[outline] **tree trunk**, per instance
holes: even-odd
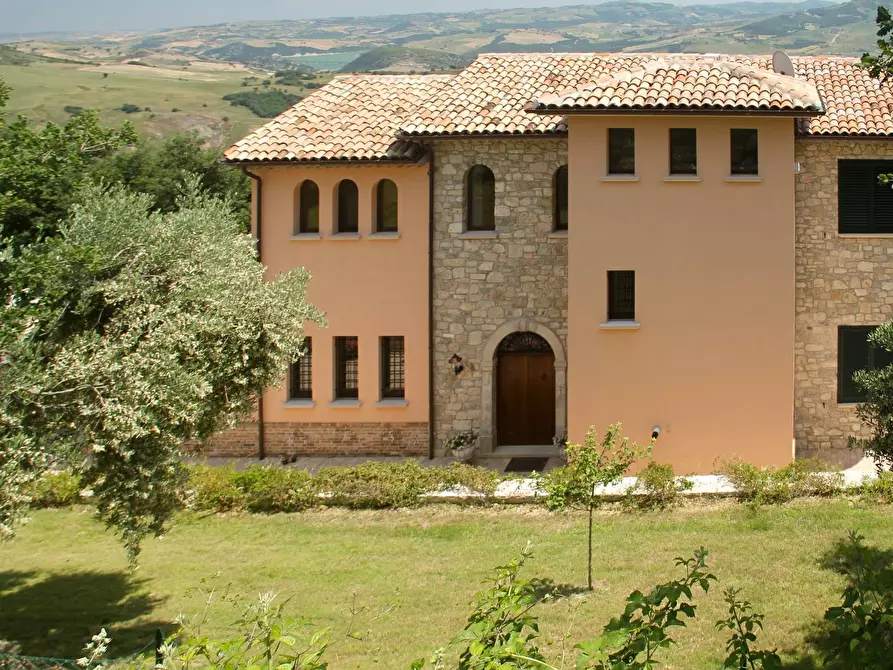
[[[588,590],[593,591],[592,570],[592,541],[593,519],[593,509],[591,505],[589,506],[588,527]]]

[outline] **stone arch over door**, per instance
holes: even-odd
[[[516,319],[505,322],[490,335],[484,347],[482,358],[482,399],[479,453],[492,453],[495,446],[496,426],[496,410],[495,362],[497,350],[503,339],[515,332],[531,332],[540,336],[548,342],[554,355],[555,364],[555,418],[556,434],[562,435],[567,425],[567,359],[563,344],[560,339],[552,330],[532,319]]]

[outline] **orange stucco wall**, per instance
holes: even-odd
[[[655,424],[663,428],[654,453],[658,460],[672,463],[678,472],[711,472],[716,460],[736,455],[756,464],[782,464],[792,460],[794,373],[794,133],[791,119],[628,117],[571,117],[569,134],[570,204],[568,350],[568,407],[570,440],[579,441],[591,423],[601,430],[609,423],[622,422],[627,435],[646,443]],[[599,327],[607,318],[607,270],[636,271],[636,320],[641,324],[637,330],[610,330]],[[670,127],[697,127],[700,182],[668,182],[668,132]],[[637,182],[602,182],[606,172],[607,130],[611,127],[635,127]],[[729,183],[730,128],[758,128],[761,182]]]
[[[313,338],[313,399],[317,404],[311,408],[286,407],[287,387],[269,390],[264,397],[264,418],[266,422],[368,423],[373,422],[426,422],[428,418],[428,267],[428,179],[426,167],[379,166],[375,167],[279,167],[253,170],[263,179],[262,259],[272,280],[280,271],[306,266],[313,275],[308,288],[309,301],[326,313],[328,327],[322,329],[310,323],[305,334]],[[330,407],[334,392],[333,341],[334,336],[357,336],[359,340],[359,407]],[[379,337],[403,335],[405,343],[405,407],[375,407],[380,398]],[[305,179],[312,179],[320,188],[320,239],[293,239],[294,188]],[[393,179],[399,190],[398,213],[399,239],[379,239],[370,236],[373,231],[374,190],[379,179]],[[359,239],[333,239],[335,189],[342,178],[355,180],[359,191]]]

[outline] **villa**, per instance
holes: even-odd
[[[306,353],[262,399],[257,421],[213,439],[211,451],[222,454],[359,454],[440,455],[444,440],[469,429],[479,432],[477,456],[552,453],[554,439],[581,440],[588,427],[622,422],[626,433],[641,443],[659,433],[654,456],[683,472],[712,472],[716,461],[736,455],[759,465],[779,465],[809,455],[845,465],[857,460],[846,440],[862,431],[854,406],[864,397],[852,381],[853,371],[890,362],[866,340],[872,329],[893,317],[893,188],[878,184],[878,174],[893,173],[893,89],[870,78],[854,59],[830,56],[777,58],[694,54],[484,54],[457,75],[342,75],[228,149],[226,160],[253,178],[253,229],[270,276],[303,265],[312,272],[308,298],[328,315],[328,328],[307,327]]]

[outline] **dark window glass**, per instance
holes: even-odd
[[[609,128],[608,133],[608,174],[635,174],[635,131],[631,128]]]
[[[306,337],[302,344],[303,356],[290,365],[289,380],[289,399],[312,399],[312,338]]]
[[[627,320],[631,321],[635,319],[635,271],[608,271],[608,320]]]
[[[403,398],[405,394],[405,367],[404,338],[400,336],[381,337],[381,398]]]
[[[893,173],[893,160],[838,160],[838,189],[839,233],[861,233],[866,234],[879,233],[886,234],[893,233],[893,185],[879,182],[879,176]]]
[[[875,330],[876,326],[858,326],[854,327],[839,327],[838,336],[838,402],[862,402],[867,400],[867,393],[857,385],[853,379],[854,374],[860,370],[882,369],[893,363],[893,355],[882,348],[874,346],[868,339],[869,335]]]
[[[568,165],[560,166],[554,175],[553,184],[554,212],[553,221],[555,230],[568,230]]]
[[[758,151],[758,131],[754,129],[732,129],[730,134],[731,140],[731,175],[755,175],[759,174]]]
[[[338,184],[337,201],[337,233],[354,233],[358,232],[358,189],[356,183],[350,180],[343,180]]]
[[[351,399],[358,398],[358,337],[335,337],[335,394],[338,399],[344,398]]]
[[[670,132],[670,175],[692,175],[697,174],[697,131],[693,128],[672,128]]]
[[[310,180],[305,180],[299,187],[297,197],[298,224],[295,233],[319,233],[319,190],[317,184]]]
[[[467,214],[466,229],[470,231],[490,231],[495,230],[495,178],[492,171],[485,166],[477,165],[469,170],[467,177]]]
[[[398,192],[396,184],[392,180],[384,179],[379,182],[376,189],[376,232],[397,232],[398,228]]]

